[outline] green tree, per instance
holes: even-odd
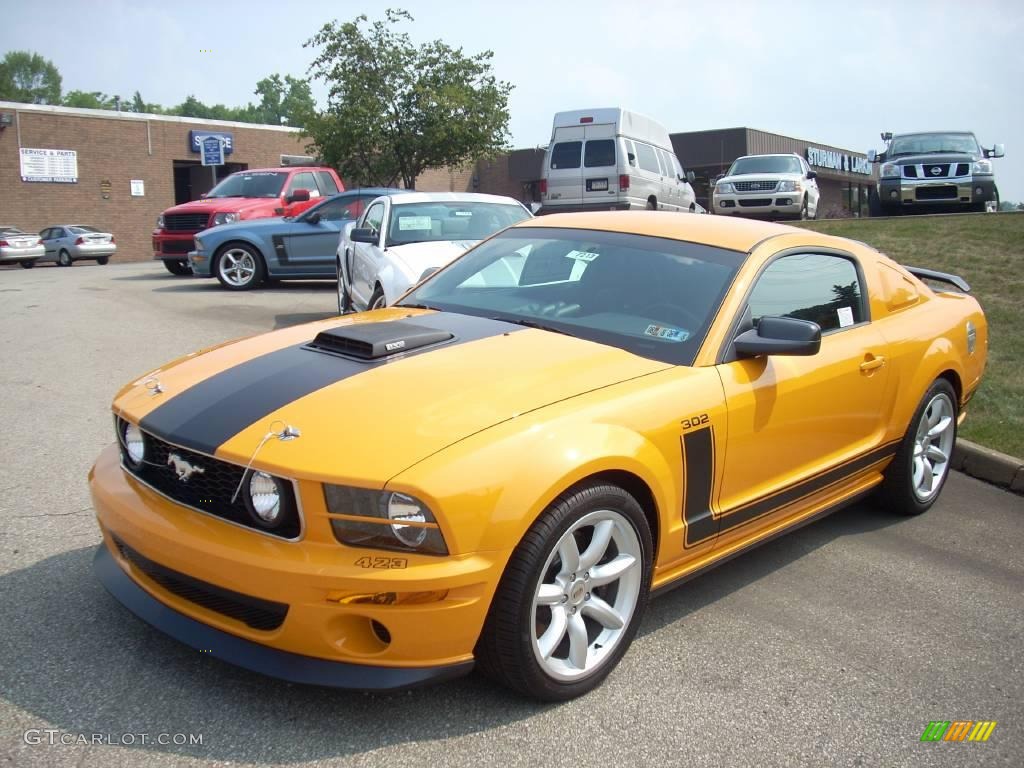
[[[73,90],[65,94],[61,102],[65,106],[83,108],[115,110],[116,108],[115,98],[104,93],[100,92],[88,92],[77,90]]]
[[[9,51],[0,62],[0,100],[40,104],[60,104],[62,81],[61,75],[54,64],[38,54],[27,51]]]
[[[364,14],[347,23],[330,22],[304,45],[323,48],[309,71],[327,83],[330,92],[326,111],[310,115],[303,128],[312,141],[311,147],[324,161],[340,170],[347,183],[389,184],[400,178],[407,188],[414,188],[417,176],[429,168],[460,166],[508,148],[508,98],[512,85],[494,78],[490,50],[469,56],[439,40],[415,47],[407,34],[393,30],[397,23],[414,20],[407,11],[388,9],[385,21],[376,21],[366,28],[367,18]]]
[[[308,81],[287,75],[282,79],[278,73],[257,82],[255,95],[260,96],[260,103],[255,109],[259,121],[267,124],[301,126],[315,110],[315,104]]]

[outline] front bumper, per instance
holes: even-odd
[[[182,233],[157,230],[152,237],[153,260],[186,260],[188,253],[195,249],[194,236],[199,231]]]
[[[0,246],[0,263],[14,263],[31,260],[39,259],[45,255],[45,246],[41,245],[25,248],[17,248]]]
[[[296,683],[364,690],[389,690],[412,687],[459,677],[471,671],[474,663],[469,661],[437,667],[415,668],[391,668],[324,660],[282,651],[234,636],[190,618],[162,604],[134,582],[118,563],[105,543],[98,546],[94,558],[94,572],[108,592],[137,616],[169,636],[200,651],[251,671]]]
[[[347,547],[335,541],[317,483],[298,482],[305,527],[300,541],[283,541],[180,506],[139,483],[122,469],[116,444],[104,449],[90,475],[90,487],[107,554],[96,557],[111,564],[97,567],[102,581],[118,599],[148,622],[181,641],[254,671],[295,681],[370,689],[412,685],[462,674],[473,666],[473,651],[508,552],[442,557],[402,555],[403,565],[387,568],[375,565],[401,553]],[[280,604],[287,612],[271,629],[254,628],[191,589]],[[187,589],[173,587],[138,562],[139,555],[191,584]],[[418,598],[389,603],[376,600],[387,595]]]
[[[616,202],[572,204],[561,204],[548,202],[544,202],[541,208],[537,211],[537,215],[560,213],[595,212],[614,211],[627,211],[632,208],[631,204],[627,199],[626,201]]]
[[[975,177],[967,177],[944,178],[940,180],[897,178],[884,178],[879,181],[879,198],[882,205],[888,207],[965,206],[997,200],[995,178],[991,176],[983,176]]]
[[[728,215],[750,217],[800,217],[803,197],[803,191],[792,192],[759,192],[723,194],[714,193],[712,211],[715,215]]]
[[[192,270],[193,277],[213,277],[212,266],[212,260],[205,251],[198,250],[194,250],[187,253],[188,262]]]

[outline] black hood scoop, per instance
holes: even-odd
[[[343,326],[318,333],[314,340],[307,345],[307,349],[363,360],[376,360],[449,341],[454,338],[454,334],[446,330],[441,330],[403,321],[361,323]]]

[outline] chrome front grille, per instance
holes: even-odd
[[[775,191],[779,181],[769,180],[761,181],[746,181],[732,182],[737,192],[760,192]]]

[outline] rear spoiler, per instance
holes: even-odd
[[[932,270],[904,265],[904,268],[914,276],[922,280],[929,280],[947,284],[954,287],[961,292],[970,293],[970,287],[968,283],[960,277],[952,274]]]

